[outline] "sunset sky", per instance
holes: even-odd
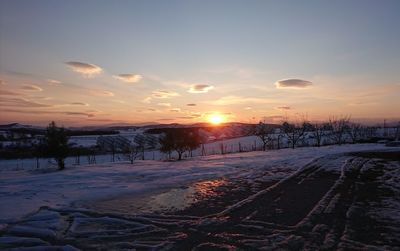
[[[189,123],[204,122],[215,113],[223,115],[226,121],[251,122],[265,121],[280,123],[285,116],[291,118],[305,114],[312,120],[325,120],[331,115],[349,115],[361,121],[399,120],[400,113],[400,0],[288,1],[182,1],[70,1],[37,1],[1,0],[0,6],[0,124],[16,122],[44,126],[52,120],[67,126],[152,122],[165,123]]]

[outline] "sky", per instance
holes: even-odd
[[[194,123],[207,121],[216,114],[228,121],[255,123],[262,121],[280,123],[285,119],[306,118],[313,121],[323,121],[332,116],[350,115],[354,120],[374,123],[384,120],[400,121],[400,1],[395,0],[281,1],[234,0],[170,1],[159,0],[113,1],[40,0],[36,1],[2,0],[0,6],[0,123],[20,123],[46,126],[52,119],[65,126],[95,125],[121,123]]]

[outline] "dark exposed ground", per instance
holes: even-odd
[[[32,247],[57,246],[64,249],[75,247],[84,250],[255,250],[400,250],[400,151],[398,152],[371,152],[353,153],[347,156],[339,155],[329,156],[316,160],[288,178],[281,181],[253,181],[244,179],[203,182],[195,201],[185,208],[156,214],[144,214],[126,216],[73,209],[57,210],[44,208],[22,221],[5,227],[1,232],[0,247],[4,249],[20,246]],[[220,182],[217,186],[212,182]]]

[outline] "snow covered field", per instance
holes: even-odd
[[[316,158],[329,154],[372,149],[388,149],[382,145],[372,144],[329,146],[318,148],[311,148],[286,149],[263,152],[252,152],[201,157],[197,157],[179,162],[153,161],[136,161],[132,164],[126,162],[70,167],[63,171],[44,172],[40,170],[34,170],[2,171],[0,181],[0,193],[1,197],[0,210],[0,221],[3,222],[18,218],[37,210],[42,206],[60,207],[69,206],[72,202],[102,198],[129,193],[144,193],[159,189],[182,186],[194,181],[210,179],[220,177],[234,177],[255,175],[257,172],[270,170],[273,174],[274,168],[284,167],[296,170]],[[271,178],[277,179],[271,174]]]
[[[3,171],[0,180],[0,248],[9,249],[25,247],[29,250],[128,250],[234,250],[238,248],[244,250],[270,249],[275,250],[317,250],[321,248],[328,250],[395,250],[400,245],[399,184],[400,175],[399,148],[391,148],[376,144],[349,145],[287,149],[264,152],[254,152],[198,157],[178,162],[154,161],[137,161],[133,164],[119,163],[70,167],[64,171],[45,172],[38,170]],[[181,197],[197,200],[183,209],[176,208],[171,211],[159,211],[152,205],[169,200],[172,204],[182,202]],[[155,211],[135,211],[145,197],[149,197],[147,208]],[[94,207],[84,207],[92,202]]]

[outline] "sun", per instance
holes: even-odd
[[[212,124],[217,125],[221,124],[224,120],[224,117],[222,115],[218,114],[213,114],[208,117],[208,121]]]

